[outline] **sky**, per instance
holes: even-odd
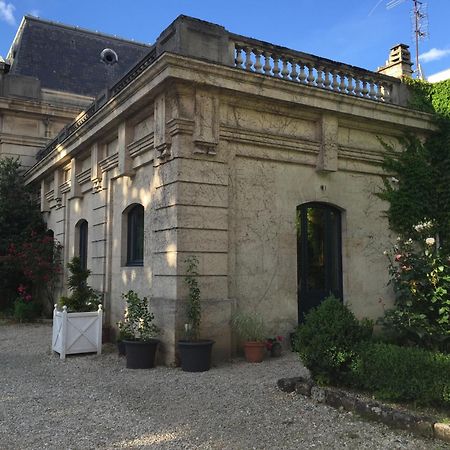
[[[350,0],[342,1],[320,0],[286,0],[282,1],[254,0],[161,0],[0,0],[0,55],[5,58],[23,16],[29,14],[49,20],[80,27],[146,43],[153,43],[161,32],[181,13],[222,25],[229,31],[371,70],[385,64],[391,47],[399,43],[409,44],[413,58],[415,53],[411,19],[412,0]],[[450,34],[448,30],[450,15],[450,0],[428,0],[427,5],[429,36],[420,43],[421,66],[426,77],[433,76],[447,70],[450,78]],[[394,8],[386,9],[389,2],[399,3]]]

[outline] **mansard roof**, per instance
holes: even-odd
[[[48,21],[31,16],[24,16],[7,58],[11,65],[10,74],[30,76],[39,79],[43,88],[95,97],[106,87],[121,77],[151,50],[149,45],[123,39],[113,36]],[[116,64],[109,65],[101,60],[101,52],[106,49],[111,49],[117,54],[118,60]]]

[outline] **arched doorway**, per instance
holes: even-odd
[[[342,284],[342,256],[341,223],[341,213],[339,209],[329,204],[313,202],[300,205],[297,208],[298,227],[297,252],[298,294],[298,318],[300,323],[303,319],[305,314],[311,309],[319,305],[325,298],[331,294],[338,298],[343,299]]]

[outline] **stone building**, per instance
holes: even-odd
[[[157,322],[163,329],[162,354],[166,363],[174,363],[177,338],[182,337],[186,288],[183,280],[186,256],[196,255],[200,262],[200,281],[203,310],[202,335],[215,340],[214,359],[227,358],[235,348],[229,318],[235,309],[262,314],[271,332],[287,335],[306,311],[332,292],[348,304],[358,317],[379,317],[383,312],[378,300],[391,301],[386,261],[383,252],[390,240],[384,203],[373,194],[381,187],[383,148],[378,138],[393,143],[407,131],[423,136],[434,128],[429,115],[407,108],[408,90],[399,79],[230,33],[222,27],[181,15],[162,33],[143,60],[107,90],[71,125],[38,153],[38,161],[27,173],[27,182],[41,186],[41,209],[49,226],[64,247],[64,260],[79,254],[92,271],[91,284],[104,293],[107,321],[113,327],[124,311],[120,294],[130,289],[151,297]]]
[[[0,56],[0,156],[19,156],[24,167],[31,167],[36,161],[36,153],[61,131],[64,126],[71,123],[80,112],[88,107],[97,95],[125,73],[149,52],[149,46],[90,31],[43,20],[32,16],[25,16],[20,25],[5,61]]]

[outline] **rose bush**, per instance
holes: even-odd
[[[420,241],[404,240],[399,240],[392,252],[386,252],[389,259],[389,270],[395,294],[395,308],[386,312],[383,322],[386,327],[394,331],[403,343],[411,343],[434,350],[450,351],[450,270],[449,257],[436,246],[436,238],[428,237]]]

